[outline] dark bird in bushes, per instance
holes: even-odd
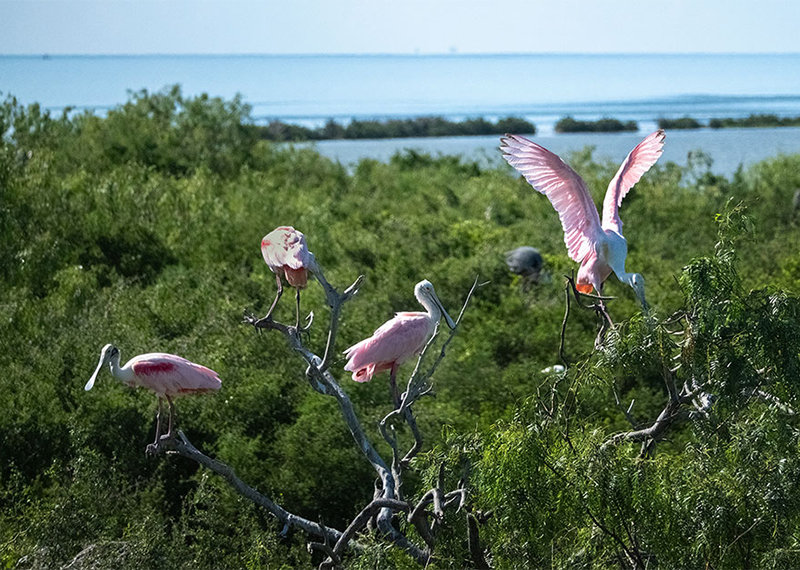
[[[529,246],[522,246],[506,253],[505,261],[509,269],[513,274],[522,276],[525,282],[532,283],[537,283],[543,266],[543,258],[537,249]]]

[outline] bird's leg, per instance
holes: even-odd
[[[296,288],[296,322],[295,329],[299,331],[300,317],[300,287]]]
[[[600,298],[598,301],[602,315],[610,326],[614,326],[613,322],[608,312],[605,304],[602,298],[603,296],[603,284],[598,288],[598,295]]]
[[[169,413],[168,430],[166,434],[159,439],[162,440],[170,441],[174,439],[175,408],[172,400],[169,395],[165,395],[169,405]]]
[[[596,309],[597,314],[601,319],[601,326],[595,341],[595,349],[599,349],[602,345],[607,331],[607,327],[614,326],[609,314],[608,313],[606,307],[602,298],[599,298],[597,302]],[[602,284],[597,288],[598,297],[602,297]]]
[[[159,442],[160,430],[161,422],[162,400],[160,396],[157,396],[158,405],[157,410],[157,418],[155,432],[155,438],[153,443],[148,445],[146,449],[146,454],[155,454],[158,448]]]
[[[259,324],[267,321],[272,318],[272,313],[282,295],[283,289],[281,280],[280,275],[276,272],[277,291],[276,296],[267,314],[262,318],[257,320],[252,324],[257,328],[255,329],[260,329]]]
[[[390,372],[390,384],[391,392],[395,409],[400,408],[401,403],[401,399],[396,380],[396,375],[399,367],[395,361],[392,365]]]

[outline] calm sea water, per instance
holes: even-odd
[[[684,166],[688,164],[689,154],[701,150],[713,160],[710,171],[730,177],[741,164],[745,166],[776,155],[800,153],[800,128],[770,129],[738,129],[683,131],[678,130],[668,131],[663,154],[659,162],[671,161]],[[475,137],[456,137],[346,141],[342,140],[324,141],[298,146],[313,146],[323,155],[347,165],[352,165],[362,158],[370,158],[386,162],[397,152],[409,149],[434,154],[459,155],[484,165],[504,164],[499,153],[499,136],[479,136]],[[594,146],[594,158],[601,160],[610,160],[619,164],[643,137],[645,133],[577,133],[573,134],[542,134],[532,137],[540,144],[562,156],[581,150],[589,145]]]
[[[540,55],[442,56],[164,56],[34,57],[0,56],[0,90],[26,103],[37,102],[56,111],[68,106],[100,112],[127,100],[128,90],[157,90],[174,83],[181,84],[186,94],[207,93],[229,98],[239,92],[253,108],[253,118],[260,123],[276,119],[314,126],[330,118],[339,120],[440,115],[452,118],[522,116],[536,123],[541,137],[551,137],[555,121],[567,114],[590,120],[605,116],[638,121],[644,132],[653,129],[657,118],[689,115],[701,119],[725,116],[741,117],[754,113],[773,113],[784,116],[800,116],[800,54],[778,55]],[[757,152],[800,152],[797,130],[782,129],[756,139],[730,131],[714,134],[694,132],[698,147],[713,141],[715,158],[742,145],[758,145]],[[343,148],[348,159],[360,149],[402,145],[402,141],[374,143],[343,141],[319,145],[321,150],[330,147]],[[554,140],[569,141],[571,146],[624,140],[578,135]],[[465,145],[415,141],[415,147],[446,151],[459,150]],[[737,159],[749,161],[751,156],[736,154]]]

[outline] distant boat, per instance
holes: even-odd
[[[50,60],[51,58],[52,57],[48,54],[43,54],[42,57],[43,60]]]

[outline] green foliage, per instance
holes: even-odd
[[[577,120],[570,116],[558,120],[555,126],[555,131],[561,133],[590,132],[611,132],[634,131],[638,131],[638,124],[634,121],[623,122],[617,119],[609,118],[604,118],[594,121],[585,121]]]
[[[523,119],[513,117],[501,118],[495,123],[482,118],[468,119],[461,121],[452,121],[439,117],[419,117],[411,119],[367,120],[352,119],[346,126],[329,119],[324,126],[316,129],[284,123],[280,121],[273,121],[266,127],[255,126],[251,128],[263,139],[279,142],[312,140],[353,139],[410,138],[423,137],[466,136],[501,134],[509,132],[532,134],[536,132],[535,125]]]
[[[695,119],[687,116],[675,119],[659,118],[657,122],[659,129],[696,129],[701,128],[702,125]]]
[[[714,256],[696,259],[682,271],[680,282],[684,294],[683,341],[676,344],[669,329],[650,319],[639,319],[618,330],[586,364],[540,384],[538,396],[527,401],[512,420],[487,433],[479,451],[480,501],[499,511],[486,530],[501,567],[517,567],[521,560],[531,567],[640,567],[791,568],[800,561],[796,551],[799,517],[798,482],[800,431],[786,404],[794,408],[799,400],[796,380],[800,363],[800,299],[788,293],[767,290],[745,291],[736,272],[735,243],[753,229],[739,205],[719,216],[719,240]],[[600,445],[615,432],[629,429],[618,413],[609,415],[610,387],[615,385],[625,403],[635,396],[635,420],[646,426],[659,412],[640,400],[649,389],[666,397],[662,371],[678,361],[678,384],[699,385],[715,399],[705,415],[695,411],[653,458],[631,454],[632,446],[623,443],[608,449]],[[782,400],[754,398],[758,389]]]
[[[341,528],[370,498],[374,473],[354,446],[332,402],[309,390],[297,358],[277,335],[258,335],[240,324],[243,309],[265,311],[274,296],[274,278],[260,258],[258,244],[265,233],[287,222],[304,231],[330,282],[342,286],[363,272],[365,285],[342,317],[339,349],[362,339],[398,310],[416,310],[413,285],[428,277],[450,311],[459,306],[477,274],[491,282],[478,293],[435,379],[437,396],[416,406],[428,454],[415,460],[418,473],[403,491],[418,498],[443,462],[450,485],[459,479],[469,458],[474,507],[497,513],[482,530],[482,540],[501,567],[556,566],[606,567],[616,565],[621,545],[593,523],[588,511],[628,546],[630,528],[661,567],[796,567],[798,508],[797,421],[746,395],[757,387],[797,408],[797,291],[800,285],[800,241],[789,206],[800,181],[800,156],[777,156],[729,179],[710,176],[702,164],[691,170],[663,163],[648,173],[624,202],[629,268],[644,274],[655,315],[683,310],[685,343],[678,351],[665,329],[642,317],[628,287],[609,281],[610,313],[621,326],[601,353],[593,353],[594,315],[573,309],[564,340],[572,367],[565,376],[538,372],[557,363],[564,295],[562,276],[576,268],[566,255],[560,224],[549,203],[507,168],[412,152],[398,154],[387,164],[363,159],[351,172],[310,150],[286,148],[262,140],[243,102],[184,96],[174,88],[158,93],[139,92],[103,117],[69,112],[57,117],[8,97],[0,108],[0,457],[0,567],[12,567],[25,555],[29,565],[62,566],[87,547],[102,567],[307,567],[312,563],[299,534],[279,537],[274,521],[236,495],[226,483],[180,458],[147,459],[143,452],[154,431],[155,397],[114,383],[104,371],[92,393],[82,391],[104,343],[115,342],[125,358],[154,350],[178,353],[219,371],[224,386],[218,395],[180,400],[180,423],[195,445],[231,465],[242,478],[291,510]],[[642,423],[653,419],[664,405],[663,366],[678,354],[683,379],[692,371],[718,398],[709,417],[686,423],[646,461],[627,443],[600,455],[597,448],[610,434],[629,428],[612,395],[637,402],[632,414]],[[389,409],[388,387],[383,376],[367,384],[350,383],[339,358],[333,366],[373,441],[379,441],[376,423]],[[543,253],[551,279],[528,290],[504,267],[504,252],[521,245],[534,245]],[[468,566],[464,512],[446,515],[436,568]],[[595,161],[590,148],[569,158],[598,200],[618,165]],[[373,538],[364,554],[347,560],[352,567],[410,567],[409,559]],[[303,294],[303,306],[317,314],[309,346],[324,347],[326,311],[321,289],[313,284]],[[294,306],[284,299],[276,317],[293,319]],[[747,202],[749,222],[725,204]],[[719,211],[724,229],[720,235],[713,221]],[[512,122],[501,130],[528,131]],[[344,137],[333,122],[324,129]]]
[[[776,127],[795,127],[800,126],[800,117],[779,117],[773,114],[754,114],[744,118],[714,118],[709,121],[709,127],[714,129],[723,128],[753,128]]]

